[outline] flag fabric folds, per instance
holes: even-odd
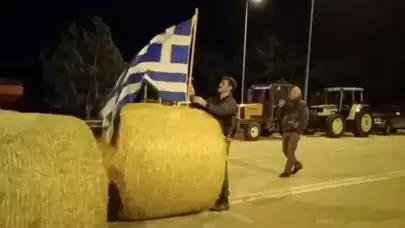
[[[108,97],[106,102],[100,114],[103,119],[103,127],[107,127],[107,141],[113,143],[117,136],[121,109],[128,103],[134,102],[143,84],[147,83],[155,88],[162,100],[167,101],[186,101],[187,97],[187,82],[189,66],[189,54],[191,46],[193,33],[193,26],[195,26],[196,15],[193,18],[182,23],[171,27],[167,29],[162,33],[154,37],[131,61],[128,68],[122,73]]]

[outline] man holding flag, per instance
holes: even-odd
[[[195,95],[191,83],[187,89],[187,80],[190,84],[192,80],[191,76],[193,59],[193,47],[195,43],[195,33],[197,16],[198,10],[192,19],[167,29],[162,33],[154,37],[132,60],[129,67],[122,73],[107,100],[101,112],[103,120],[103,126],[107,128],[106,141],[114,146],[118,137],[118,132],[121,110],[126,104],[134,102],[142,86],[147,83],[155,88],[161,99],[166,101],[181,102],[187,100],[187,92],[190,96],[192,103],[200,105],[220,121],[221,126],[227,142],[227,151],[229,154],[230,137],[235,127],[235,119],[237,112],[237,103],[232,95],[232,91],[236,89],[236,84],[235,80],[229,77],[223,77],[218,90],[219,96],[206,101],[202,98]],[[228,199],[229,191],[227,168],[220,196],[212,210],[215,211],[229,210],[229,203]]]
[[[220,123],[227,145],[227,155],[229,155],[230,143],[232,133],[236,126],[236,117],[238,109],[236,101],[232,95],[232,92],[236,89],[237,85],[235,79],[226,76],[221,79],[218,90],[219,96],[216,96],[208,100],[207,101],[200,97],[195,95],[194,88],[189,84],[188,90],[190,97],[192,103],[202,106],[205,110],[216,118],[217,118]],[[228,175],[227,164],[226,162],[225,175],[224,180],[219,198],[218,199],[213,208],[210,209],[213,211],[223,211],[229,209],[229,184]]]
[[[150,85],[158,92],[159,96],[163,101],[176,102],[187,101],[187,82],[189,67],[189,54],[194,34],[193,32],[196,22],[196,14],[193,18],[174,26],[169,27],[163,32],[155,36],[131,61],[128,68],[122,73],[107,99],[101,113],[103,120],[103,127],[107,127],[106,138],[107,142],[114,145],[118,137],[120,117],[121,110],[126,104],[134,102],[139,92],[144,85]]]

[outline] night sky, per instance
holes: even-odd
[[[197,53],[200,48],[208,48],[216,51],[226,58],[231,58],[241,50],[243,41],[243,30],[245,1],[241,0],[190,0],[176,1],[161,0],[149,1],[74,0],[44,1],[13,0],[6,3],[1,3],[0,11],[1,19],[1,77],[22,79],[26,84],[27,90],[36,95],[41,90],[40,79],[41,72],[38,57],[41,50],[52,51],[61,35],[72,21],[83,22],[90,21],[93,16],[101,16],[111,29],[113,37],[125,60],[130,60],[153,36],[172,25],[191,18],[197,6],[200,10],[197,44]],[[327,68],[332,70],[314,71],[311,76],[335,83],[353,82],[366,87],[374,97],[383,91],[374,91],[383,85],[386,100],[401,96],[405,97],[405,71],[403,65],[405,58],[405,0],[315,0],[315,18],[313,38],[313,65],[323,61],[329,62],[322,69]],[[310,2],[306,0],[273,0],[272,6],[268,0],[266,4],[250,8],[248,42],[271,28],[277,30],[278,36],[295,44],[305,50],[308,35],[309,11]],[[270,24],[270,13],[272,9],[276,14]],[[333,67],[337,68],[332,75],[324,72],[333,72]],[[340,73],[345,80],[338,79]]]

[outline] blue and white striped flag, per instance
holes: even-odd
[[[137,95],[145,81],[154,87],[157,91],[161,99],[167,101],[186,101],[187,97],[187,81],[189,65],[189,53],[191,45],[196,16],[180,24],[167,29],[162,33],[154,37],[132,60],[128,69],[122,73],[109,96],[107,101],[100,114],[103,119],[103,126],[108,127],[107,134],[107,139],[110,143],[116,139],[118,130],[121,109],[128,103],[134,102]]]

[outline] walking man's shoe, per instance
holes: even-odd
[[[230,209],[229,200],[227,199],[218,199],[215,204],[210,210],[211,211],[219,212],[221,211],[225,211]]]
[[[280,174],[280,178],[287,178],[291,176],[291,173],[286,172],[282,172],[284,173]]]
[[[302,165],[296,165],[293,169],[291,173],[293,175],[298,173],[303,167]]]

